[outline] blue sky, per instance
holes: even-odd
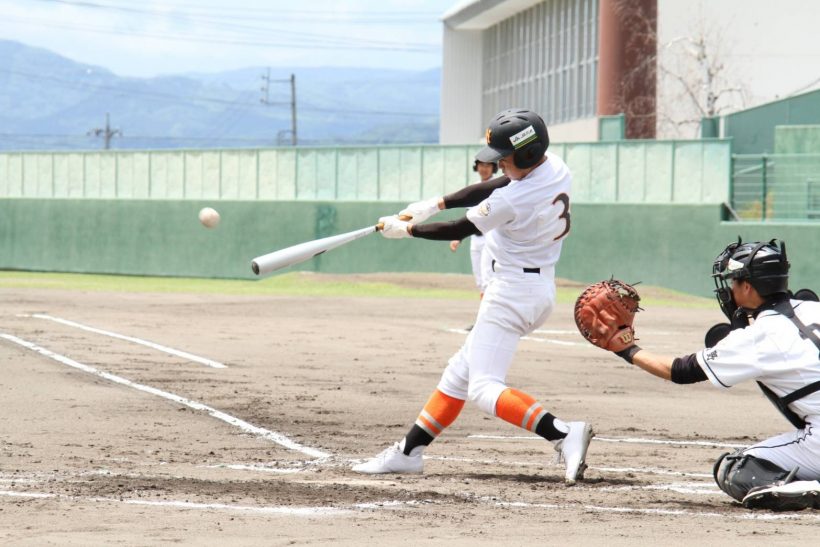
[[[185,72],[212,72],[254,66],[342,66],[400,68],[416,70],[438,67],[441,63],[441,15],[458,2],[454,0],[316,0],[301,3],[290,0],[145,0],[138,2],[126,0],[0,0],[0,38],[45,48],[77,61],[104,67],[120,75],[142,77]]]

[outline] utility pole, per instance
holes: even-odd
[[[87,135],[96,137],[103,136],[104,140],[104,149],[109,151],[111,140],[114,136],[122,136],[122,131],[119,129],[111,129],[110,124],[110,117],[109,113],[106,113],[106,120],[104,128],[97,128],[90,130]]]
[[[292,146],[296,146],[298,142],[297,127],[296,100],[295,74],[291,74],[290,79],[284,79],[272,80],[270,76],[270,69],[269,67],[261,77],[263,84],[260,90],[263,94],[260,102],[266,105],[282,105],[287,103],[279,102],[272,102],[270,99],[270,83],[290,83],[291,98],[290,102],[291,112],[291,130],[280,130],[277,135],[277,144],[280,144],[282,135],[287,133],[291,133],[291,142]]]
[[[263,93],[263,97],[259,100],[264,104],[270,104],[269,98],[270,82],[271,82],[270,75],[270,68],[268,68],[266,74],[262,76],[263,85],[260,89]]]

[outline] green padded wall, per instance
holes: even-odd
[[[577,204],[572,207],[572,231],[566,242],[557,270],[557,276],[584,282],[593,282],[613,275],[627,281],[662,286],[701,296],[710,296],[714,287],[711,274],[713,260],[726,245],[741,236],[744,241],[782,239],[787,242],[787,251],[792,267],[792,288],[808,287],[820,293],[820,264],[815,258],[820,255],[820,224],[798,224],[767,222],[722,222],[720,206]]]
[[[233,278],[254,278],[249,263],[256,256],[302,242],[375,224],[379,217],[400,210],[407,203],[271,202],[217,202],[142,200],[58,200],[0,199],[0,269]],[[338,272],[389,271],[418,271],[469,272],[469,253],[452,254],[445,243],[428,243],[417,241],[388,241],[375,234],[302,264],[298,269]],[[222,218],[219,227],[210,231],[199,224],[197,217],[199,209],[207,205],[216,207]],[[459,211],[448,211],[441,219],[452,218]]]
[[[197,212],[207,202],[147,200],[0,199],[0,269],[255,279],[249,263],[256,256],[297,243],[361,228],[404,206],[405,202],[337,202],[223,201],[215,204],[223,218],[217,229],[207,230],[198,223]],[[610,204],[574,204],[572,210],[572,231],[566,240],[557,275],[586,283],[614,275],[625,280],[663,286],[703,296],[711,295],[712,283],[710,276],[712,260],[725,245],[741,234],[745,239],[785,238],[793,268],[794,286],[820,290],[820,224],[736,223],[722,222],[719,205],[638,205]],[[453,255],[445,242],[414,240],[390,241],[374,234],[301,264],[296,269],[338,273],[398,271],[470,273],[468,246]],[[461,210],[443,212],[437,219],[461,217]]]

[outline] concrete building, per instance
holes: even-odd
[[[597,141],[601,136],[601,117],[625,114],[625,138],[693,138],[699,135],[702,118],[722,115],[820,86],[820,42],[811,39],[820,16],[820,2],[781,0],[776,7],[761,0],[472,0],[454,6],[443,15],[443,48],[440,142],[444,144],[477,142],[481,139],[486,121],[498,110],[512,106],[532,107],[546,118],[554,141]]]

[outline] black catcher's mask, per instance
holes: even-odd
[[[731,321],[738,307],[733,298],[730,284],[732,279],[746,280],[752,285],[761,297],[766,298],[783,293],[788,293],[788,274],[790,265],[787,259],[785,242],[774,239],[768,242],[760,242],[744,243],[739,236],[738,241],[730,244],[717,256],[713,264],[713,277],[716,287],[715,292],[720,308]]]

